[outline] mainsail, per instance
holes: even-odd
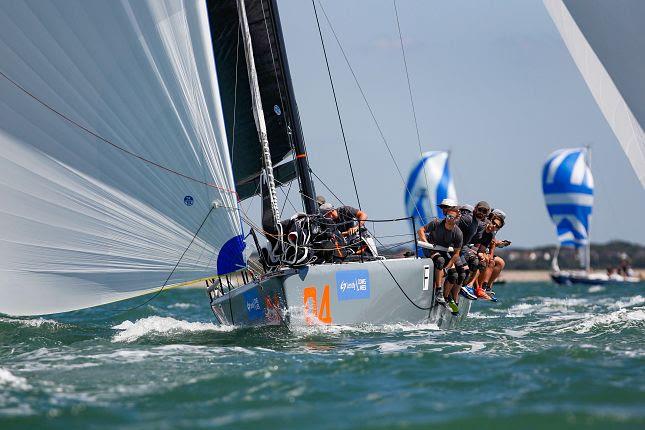
[[[144,0],[113,2],[80,0],[50,1],[30,0],[4,3],[0,12],[0,313],[28,315],[67,311],[121,300],[159,289],[164,284],[173,285],[244,268],[242,235],[205,2],[188,0]]]
[[[553,222],[556,226],[558,238],[560,245],[586,250],[589,244],[589,228],[593,202],[593,193],[594,187],[592,174],[586,160],[587,148],[576,148],[574,149],[561,149],[551,154],[544,166],[542,174],[542,186],[547,210]]]
[[[592,94],[630,161],[641,183],[645,188],[645,78],[645,32],[643,28],[645,17],[645,3],[641,0],[601,1],[579,0],[544,0],[545,5]]]
[[[431,217],[444,218],[437,205],[445,198],[457,199],[454,183],[449,167],[449,152],[443,151],[424,152],[420,161],[414,166],[406,184],[405,199],[406,215],[414,217],[416,228],[427,224]]]
[[[317,208],[313,200],[315,196],[305,161],[304,139],[286,58],[277,5],[275,0],[247,0],[245,8],[248,21],[248,28],[254,54],[256,74],[262,102],[272,163],[276,165],[282,161],[295,149],[301,148],[295,161],[287,161],[275,168],[275,178],[280,185],[296,178],[299,168],[300,172],[302,192],[311,198],[303,200],[306,208],[315,212]],[[247,76],[244,47],[238,16],[237,0],[208,0],[207,4],[223,110],[236,185],[241,200],[259,193],[260,174],[263,167],[260,144],[258,139],[252,104],[252,94]]]

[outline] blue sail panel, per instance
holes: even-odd
[[[406,186],[404,200],[407,215],[414,217],[416,228],[427,224],[432,217],[444,217],[437,205],[445,198],[457,199],[454,183],[449,167],[449,153],[444,151],[432,151],[423,154],[420,161],[415,164],[409,176]]]
[[[542,185],[547,211],[556,227],[559,243],[563,246],[582,247],[588,245],[590,220],[592,214],[594,186],[591,171],[586,161],[586,148],[576,148],[558,150],[550,155],[544,166],[542,174]]]

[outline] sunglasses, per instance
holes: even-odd
[[[448,214],[444,217],[448,220],[452,220],[457,218],[457,216]]]
[[[476,212],[483,214],[487,214],[491,211],[490,210],[482,207],[480,207],[476,209]]]

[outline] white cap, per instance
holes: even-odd
[[[442,208],[457,208],[459,205],[457,201],[449,198],[444,198],[438,206]]]

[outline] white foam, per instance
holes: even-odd
[[[601,292],[605,290],[605,287],[600,285],[594,285],[596,286],[591,286],[588,290],[589,293],[596,293]]]
[[[233,330],[233,326],[217,325],[212,323],[190,322],[167,317],[151,316],[132,322],[127,320],[113,327],[114,330],[122,330],[113,337],[113,342],[132,342],[142,337],[149,335],[175,335],[183,333],[212,331],[215,332],[224,332]]]
[[[645,305],[645,299],[642,295],[638,295],[629,298],[626,300],[616,300],[609,304],[609,309],[617,309],[628,308]]]
[[[312,325],[297,325],[292,328],[292,332],[298,335],[305,336],[323,334],[327,335],[346,334],[399,333],[414,333],[426,331],[437,331],[441,329],[434,323],[425,323],[415,324],[407,323],[385,324],[365,324],[353,326],[345,325],[329,325],[321,323],[316,323]]]
[[[9,318],[1,317],[0,322],[10,323],[12,324],[16,324],[29,327],[40,327],[44,325],[50,325],[55,327],[63,325],[57,321],[48,319],[41,318],[33,319],[21,319]]]
[[[573,307],[582,306],[591,304],[590,300],[586,298],[570,298],[560,299],[545,297],[540,299],[537,303],[520,303],[509,308],[506,317],[523,317],[532,314],[549,314],[567,312],[573,312]]]
[[[170,304],[169,308],[183,309],[183,310],[191,308],[196,307],[196,305],[188,303],[176,303],[171,305]]]
[[[26,378],[21,377],[13,375],[10,371],[0,367],[0,386],[7,386],[16,389],[25,391],[32,388],[27,382]]]
[[[400,351],[408,349],[408,345],[404,343],[392,342],[385,342],[380,344],[378,348],[382,352],[393,352]]]
[[[573,324],[564,327],[557,331],[572,331],[581,334],[588,333],[595,328],[602,327],[607,327],[618,326],[620,329],[636,325],[640,322],[645,321],[645,309],[641,308],[637,308],[635,309],[622,309],[607,314],[595,315],[591,316]]]
[[[486,315],[475,312],[472,312],[468,314],[467,319],[495,319],[500,317],[497,315]]]

